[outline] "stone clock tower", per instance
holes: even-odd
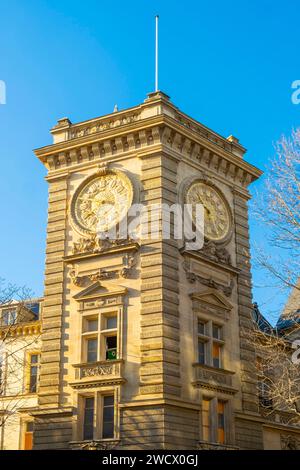
[[[247,344],[245,337],[251,328],[252,307],[247,202],[249,198],[248,186],[261,172],[243,160],[245,150],[233,136],[225,139],[184,114],[173,105],[165,94],[158,92],[152,94],[139,106],[73,125],[67,118],[61,119],[52,130],[53,144],[36,150],[36,155],[48,170],[49,197],[42,343],[39,394],[39,405],[34,412],[34,449],[111,449],[174,449],[225,448],[262,449],[262,424],[259,416],[254,353]],[[202,250],[189,250],[183,240],[165,239],[161,228],[155,238],[101,238],[98,233],[118,225],[134,203],[148,207],[157,204],[203,203],[205,219],[205,242]]]

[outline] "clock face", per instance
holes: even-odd
[[[209,185],[199,181],[191,184],[186,193],[186,203],[194,205],[198,204],[202,204],[204,208],[204,234],[207,239],[215,241],[221,240],[228,234],[230,227],[230,215],[226,203],[223,198],[219,193],[219,192]],[[195,220],[194,213],[193,209],[193,220]]]
[[[80,232],[87,234],[93,234],[107,231],[117,224],[126,214],[132,202],[133,194],[133,190],[130,180],[122,173],[110,171],[103,175],[96,176],[79,187],[74,196],[71,208],[73,220]]]

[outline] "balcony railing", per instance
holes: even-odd
[[[234,374],[234,372],[223,369],[219,369],[214,367],[196,363],[193,364],[194,370],[194,380],[193,385],[197,387],[201,387],[201,385],[208,385],[215,388],[221,388],[235,392],[233,388],[232,381],[232,377]]]
[[[111,382],[120,383],[124,381],[122,373],[123,360],[117,359],[119,360],[111,360],[101,361],[90,363],[84,363],[72,365],[75,369],[75,381],[71,385],[75,388],[82,388],[85,384],[98,382],[96,383]]]
[[[227,444],[213,443],[208,442],[204,441],[199,441],[198,446],[198,450],[239,450],[239,447]]]
[[[70,445],[71,450],[101,450],[105,451],[115,449],[119,445],[120,441],[118,440],[98,440],[94,439],[96,440],[86,441],[74,441],[70,442],[69,447]]]

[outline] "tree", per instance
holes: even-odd
[[[26,323],[36,319],[34,314],[31,310],[31,291],[25,287],[19,287],[12,284],[8,284],[2,279],[0,279],[0,427],[4,425],[7,419],[11,419],[18,409],[23,399],[22,396],[24,392],[23,385],[24,381],[23,378],[26,365],[25,356],[26,350],[36,344],[40,335],[20,335],[20,327]]]
[[[264,415],[269,416],[273,415],[279,412],[285,424],[300,424],[300,340],[295,341],[295,338],[300,338],[300,329],[299,322],[292,319],[288,319],[284,329],[274,328],[261,316],[256,305],[254,305],[254,310],[260,317],[255,324],[250,338],[248,335],[249,347],[254,347],[256,353],[257,365],[258,392],[261,409]]]
[[[276,146],[276,155],[271,162],[265,182],[265,188],[261,195],[256,195],[254,206],[254,214],[263,224],[269,228],[269,234],[268,241],[270,246],[274,248],[272,256],[268,255],[262,250],[257,250],[255,254],[258,265],[264,269],[276,282],[276,286],[280,288],[293,288],[300,292],[299,274],[300,270],[300,176],[300,129],[293,131],[290,138],[283,137]]]
[[[273,414],[276,410],[280,410],[286,414],[287,419],[300,423],[300,361],[294,355],[298,352],[293,348],[299,348],[300,342],[300,282],[299,278],[300,266],[300,129],[294,130],[289,138],[283,137],[276,146],[276,155],[271,162],[266,178],[264,189],[261,195],[256,197],[254,204],[254,213],[263,224],[268,227],[268,242],[272,249],[272,255],[267,255],[264,250],[256,250],[255,256],[258,267],[263,268],[268,275],[275,281],[275,286],[280,289],[291,289],[292,293],[286,306],[274,329],[260,314],[258,308],[254,304],[254,311],[257,315],[254,331],[248,339],[250,347],[255,349],[257,358],[258,378],[260,401],[266,414]]]

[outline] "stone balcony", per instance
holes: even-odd
[[[125,382],[125,379],[123,377],[123,360],[120,359],[116,360],[109,360],[101,361],[90,363],[83,363],[72,365],[75,369],[75,381],[69,384],[74,388],[79,389],[105,385],[110,384],[119,384]]]
[[[121,441],[113,439],[110,440],[106,439],[104,440],[80,441],[72,441],[69,445],[71,450],[100,450],[104,451],[116,449]]]
[[[225,444],[214,443],[203,441],[199,441],[198,444],[198,450],[222,450],[220,451],[229,450],[239,450],[239,447],[231,445]]]
[[[235,373],[232,371],[217,368],[197,363],[193,363],[194,373],[194,378],[193,385],[198,388],[205,388],[217,390],[222,391],[233,394],[236,393],[237,390],[233,388],[232,379]]]

